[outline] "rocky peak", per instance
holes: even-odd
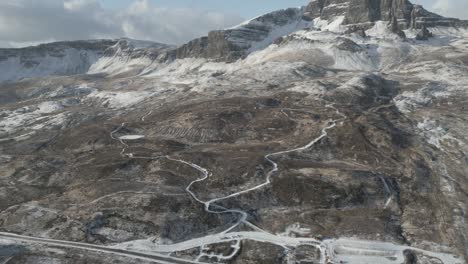
[[[410,28],[416,28],[420,29],[424,27],[445,26],[468,26],[468,22],[453,18],[446,18],[428,11],[421,6],[413,4],[407,0],[312,0],[306,8],[305,17],[310,20],[318,18],[328,20],[338,16],[345,16],[344,25],[354,25],[359,24],[363,26],[372,26],[373,22],[380,21],[389,21],[392,27],[396,27],[400,30]]]
[[[144,57],[147,57],[151,59],[155,59],[164,54],[169,50],[173,49],[174,47],[170,45],[149,41],[137,40],[126,38],[121,38],[112,46],[107,49],[104,56],[109,57],[122,57],[132,59]]]
[[[227,61],[234,61],[246,55],[250,52],[255,50],[264,48],[273,42],[275,39],[293,32],[298,29],[302,29],[307,26],[307,21],[303,21],[304,8],[290,8],[272,12],[252,19],[232,28],[221,30],[212,31],[207,36],[193,40],[179,48],[176,52],[176,58],[197,57],[201,57],[218,60]]]
[[[168,58],[174,59],[178,58],[199,57],[222,61],[232,62],[244,57],[256,50],[262,49],[271,44],[277,39],[294,32],[315,25],[314,20],[319,19],[331,22],[342,16],[343,20],[342,24],[350,29],[364,31],[372,27],[376,21],[388,21],[391,29],[394,33],[404,38],[405,34],[402,30],[410,28],[420,29],[438,26],[468,26],[468,22],[453,18],[446,18],[428,11],[419,5],[415,5],[407,0],[312,0],[308,5],[302,8],[293,8],[281,10],[260,16],[231,29],[212,31],[207,36],[193,40],[169,53]]]

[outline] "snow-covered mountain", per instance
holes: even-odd
[[[247,21],[235,27],[229,29],[210,32],[207,37],[196,39],[180,47],[173,47],[162,44],[138,41],[123,40],[65,42],[42,45],[23,49],[0,49],[0,67],[5,68],[0,75],[0,81],[17,80],[24,78],[52,75],[61,75],[105,72],[110,73],[120,73],[132,70],[139,72],[144,68],[152,64],[187,58],[206,58],[218,61],[225,61],[232,62],[245,57],[251,53],[265,48],[281,38],[299,30],[310,29],[316,29],[345,32],[349,33],[367,30],[389,22],[389,28],[395,33],[405,30],[422,30],[426,28],[439,27],[464,28],[468,27],[468,22],[452,18],[446,18],[427,11],[421,6],[412,4],[406,0],[385,0],[377,1],[349,0],[316,0],[301,8],[293,8],[272,12]]]
[[[272,44],[282,42],[284,37],[300,31],[312,31],[323,30],[340,33],[371,32],[377,34],[398,35],[405,38],[405,31],[414,40],[419,33],[423,39],[428,28],[434,28],[443,34],[445,28],[461,30],[462,36],[468,26],[468,22],[452,18],[446,18],[427,11],[421,5],[413,5],[407,0],[383,0],[375,1],[353,0],[313,0],[305,7],[280,10],[257,17],[232,28],[210,32],[208,36],[193,40],[179,47],[144,41],[126,39],[93,41],[61,42],[20,49],[0,49],[0,67],[5,69],[0,74],[0,81],[16,81],[25,78],[53,75],[63,75],[93,73],[101,73],[116,74],[128,72],[132,74],[146,73],[149,66],[158,68],[159,64],[186,58],[203,58],[215,61],[233,62],[245,58],[250,54],[264,49]]]
[[[154,60],[158,60],[161,52],[172,46],[146,41],[142,41],[127,39],[120,39],[118,40],[101,40],[58,42],[31,47],[15,49],[0,49],[0,81],[17,81],[26,78],[42,77],[52,75],[60,76],[93,73],[121,71],[128,71],[132,70],[131,64],[135,60],[142,64],[151,64]],[[119,65],[117,70],[115,65]]]
[[[93,41],[60,42],[40,45],[36,47],[32,47],[16,49],[0,49],[0,81],[17,81],[24,78],[41,77],[51,75],[69,75],[86,73],[89,69],[91,65],[95,63],[98,59],[104,55],[104,51],[116,43],[115,41],[105,40],[97,40]]]
[[[304,7],[281,10],[257,17],[232,28],[215,31],[179,47],[128,39],[51,43],[28,49],[0,49],[0,262],[13,263],[190,263],[276,264],[297,263],[466,264],[468,235],[466,227],[468,180],[467,104],[468,100],[468,25],[465,21],[439,16],[405,0],[315,0]]]

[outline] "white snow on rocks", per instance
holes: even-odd
[[[142,69],[152,64],[152,60],[146,57],[131,59],[127,57],[117,56],[113,56],[111,57],[102,57],[93,64],[89,69],[88,74],[93,74],[104,73],[112,75],[116,75],[122,73],[128,72],[133,70]]]
[[[99,56],[96,52],[69,48],[63,50],[58,54],[40,54],[40,53],[28,58],[21,56],[11,56],[4,60],[0,60],[0,82],[5,81],[17,81],[25,78],[40,77],[51,75],[65,75],[86,73],[91,65],[98,60]]]
[[[66,113],[59,113],[64,107],[59,102],[51,101],[44,102],[37,105],[24,107],[11,111],[2,111],[1,113],[4,117],[0,121],[0,136],[4,136],[15,133],[20,130],[33,130],[27,133],[12,139],[18,140],[22,140],[27,138],[32,135],[35,131],[50,127],[61,125],[65,122],[67,115]]]
[[[55,112],[60,110],[64,108],[63,107],[59,102],[51,101],[47,101],[49,102],[44,102],[38,105],[38,109],[36,112],[36,113],[43,114],[47,114]]]
[[[421,122],[417,124],[418,129],[420,130],[423,136],[427,141],[430,144],[441,150],[445,150],[444,149],[443,143],[446,143],[450,141],[459,143],[460,145],[464,145],[464,143],[458,139],[453,136],[448,130],[440,126],[437,121],[426,118]]]
[[[313,27],[321,30],[322,31],[342,32],[346,29],[342,25],[344,21],[345,17],[346,16],[337,16],[334,20],[330,21],[326,20],[322,20],[321,18],[317,18],[313,20],[313,24],[312,25]]]
[[[145,49],[158,49],[163,50],[170,47],[169,45],[162,44],[149,41],[136,40],[124,38],[119,40],[117,43],[106,51],[108,54],[99,58],[96,62],[91,65],[88,72],[89,74],[104,73],[111,75],[115,75],[135,70],[140,71],[149,66],[153,63],[154,58],[145,54]]]
[[[96,91],[96,89],[91,87],[87,84],[80,84],[82,85],[74,86],[60,86],[53,91],[45,95],[48,98],[60,98],[64,97],[81,96],[87,95],[95,91]]]
[[[247,21],[239,25],[229,29],[227,29],[236,33],[228,37],[229,41],[240,47],[248,47],[248,53],[260,50],[265,48],[275,41],[277,38],[288,35],[298,30],[309,27],[312,23],[309,21],[302,20],[302,16],[304,15],[305,7],[300,8],[292,8],[283,10],[279,10],[268,14],[263,15]],[[263,37],[260,39],[250,39],[249,34],[254,34],[258,37]],[[266,36],[261,36],[266,29],[267,32]],[[242,32],[251,32],[246,34]]]
[[[437,123],[432,120],[426,119],[422,122],[418,123],[417,127],[422,131],[423,135],[431,145],[435,146],[440,149],[441,149],[441,141],[449,134],[446,130],[439,126],[437,126]]]
[[[108,91],[95,91],[87,96],[87,98],[92,100],[95,99],[99,100],[103,106],[107,106],[107,107],[116,109],[128,107],[136,104],[150,97],[151,93],[143,91],[132,91],[122,92],[118,91],[114,92]]]

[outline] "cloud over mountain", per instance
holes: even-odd
[[[102,7],[97,0],[3,0],[0,4],[0,46],[20,46],[56,40],[68,40],[102,38],[125,37],[150,40],[167,43],[179,44],[204,34],[210,30],[228,27],[243,21],[240,16],[218,12],[198,10],[186,8],[162,8],[152,5],[146,0],[135,1],[125,9],[117,10],[107,10]]]

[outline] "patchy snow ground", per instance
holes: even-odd
[[[12,134],[20,130],[34,130],[29,133],[15,138],[16,140],[23,139],[27,136],[29,137],[32,132],[49,127],[58,126],[64,123],[66,119],[67,113],[57,113],[62,111],[64,107],[59,102],[53,101],[47,101],[34,106],[29,106],[20,108],[13,111],[3,111],[1,114],[5,116],[0,120],[0,136],[4,137],[10,134]]]
[[[448,131],[441,127],[437,125],[436,121],[427,119],[426,119],[422,122],[418,123],[417,127],[421,130],[424,136],[430,144],[440,149],[442,149],[441,145],[441,141],[451,136],[448,135]]]
[[[120,92],[102,91],[95,91],[86,97],[91,100],[96,99],[100,101],[101,105],[116,109],[121,108],[132,106],[143,101],[151,96],[151,92],[139,91]]]

